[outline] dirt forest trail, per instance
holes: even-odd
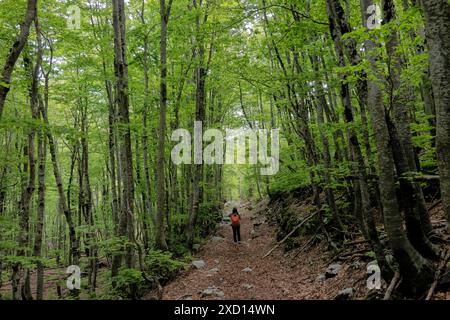
[[[262,299],[325,299],[333,298],[336,293],[345,284],[337,285],[340,277],[327,280],[327,284],[317,280],[317,276],[321,273],[326,265],[328,257],[324,256],[324,249],[321,245],[315,246],[307,252],[301,253],[295,257],[295,253],[285,254],[281,247],[274,250],[272,254],[264,258],[262,257],[275,245],[275,229],[266,219],[264,213],[266,204],[262,203],[249,210],[249,203],[242,201],[236,204],[241,217],[241,244],[233,244],[231,227],[223,221],[219,227],[216,233],[199,251],[195,256],[195,260],[204,260],[205,266],[201,268],[191,267],[175,280],[163,288],[163,299],[175,300],[230,299],[241,299],[245,300]],[[224,209],[224,217],[232,211],[232,204],[227,204]],[[337,282],[334,286],[331,282]]]

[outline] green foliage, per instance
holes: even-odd
[[[419,160],[423,170],[432,171],[436,170],[437,166],[436,155],[436,148],[432,141],[436,138],[430,134],[433,132],[434,128],[429,122],[435,118],[427,115],[422,111],[417,111],[416,116],[417,122],[411,123],[410,127],[412,134],[412,141],[415,148],[421,151]]]
[[[0,293],[0,300],[12,300],[12,294],[9,292],[4,292]]]
[[[306,186],[310,184],[310,177],[309,172],[306,168],[304,169],[300,169],[293,172],[288,169],[284,169],[277,175],[277,179],[271,184],[271,188],[270,190],[273,195],[278,193],[292,191]]]
[[[215,229],[217,224],[222,220],[222,214],[220,210],[216,204],[209,202],[205,202],[200,205],[198,216],[197,225],[197,232],[203,237],[210,235]]]
[[[126,238],[120,237],[111,237],[111,238],[103,240],[98,242],[100,248],[104,250],[108,255],[119,254],[125,254],[126,252],[125,246],[130,243]]]
[[[148,285],[145,279],[142,274],[142,272],[135,269],[127,268],[123,268],[119,270],[119,274],[112,279],[114,286],[114,293],[118,296],[125,299],[138,299],[142,297],[148,287]]]
[[[37,182],[30,201],[28,248],[19,247],[18,238],[21,226],[20,201],[31,167],[25,153],[29,131],[51,130],[57,149],[57,160],[62,176],[62,184],[71,211],[81,252],[95,247],[100,258],[126,253],[127,246],[135,254],[142,241],[151,248],[155,235],[156,176],[164,176],[167,200],[166,238],[170,252],[150,250],[145,258],[149,278],[165,283],[173,279],[184,264],[180,259],[190,259],[185,237],[192,196],[193,165],[173,167],[170,161],[170,133],[175,127],[192,129],[199,93],[196,67],[207,63],[204,98],[207,127],[219,129],[280,128],[280,171],[273,177],[260,176],[257,165],[233,165],[220,167],[203,166],[200,184],[203,191],[195,226],[194,243],[201,244],[222,219],[222,199],[253,199],[311,190],[312,184],[322,191],[329,189],[335,194],[357,192],[354,181],[356,164],[348,160],[352,158],[349,128],[356,131],[367,173],[376,176],[377,149],[368,106],[363,104],[359,91],[362,79],[379,85],[387,110],[395,97],[405,101],[406,112],[411,119],[410,131],[423,173],[437,174],[434,119],[424,102],[426,90],[430,89],[428,56],[423,31],[423,14],[419,6],[411,5],[406,9],[396,0],[395,19],[370,32],[361,23],[360,1],[340,1],[352,31],[341,37],[344,56],[341,62],[332,39],[325,1],[285,0],[267,0],[267,8],[263,8],[260,0],[233,1],[229,0],[207,1],[195,8],[182,1],[174,1],[168,30],[167,53],[167,133],[158,135],[161,73],[159,45],[160,41],[159,5],[157,1],[126,1],[126,43],[130,124],[120,124],[118,113],[109,120],[109,98],[116,108],[117,81],[114,68],[114,39],[111,24],[111,1],[102,0],[92,5],[80,0],[62,1],[40,1],[38,13],[42,28],[43,56],[38,88],[39,96],[48,102],[49,125],[30,114],[30,76],[23,63],[27,55],[35,64],[37,43],[36,30],[32,25],[26,47],[15,66],[11,84],[0,81],[0,87],[11,88],[0,123],[0,188],[2,193],[0,219],[0,255],[6,269],[18,264],[33,269],[39,261],[46,266],[56,266],[56,256],[64,263],[69,261],[68,231],[54,179],[50,157],[47,153],[43,247],[44,258],[31,257],[37,223]],[[129,221],[136,239],[118,236],[117,222],[111,211],[115,204],[111,186],[117,186],[119,214],[123,218],[124,131],[130,129],[135,206]],[[98,295],[107,298],[138,299],[152,286],[146,275],[134,269],[122,269],[114,279],[99,269],[103,282],[114,281],[115,290]],[[26,1],[2,0],[0,7],[0,61],[3,65],[23,18]],[[67,7],[70,3],[81,7],[81,30],[69,30],[66,25]],[[333,214],[327,205],[322,216],[308,222],[298,233],[315,231],[322,222],[332,229]],[[342,83],[349,84],[353,123],[344,121]],[[92,195],[92,223],[85,223],[82,208],[88,180]],[[157,172],[158,136],[166,136],[165,172]],[[346,223],[353,211],[352,194],[347,194],[346,200],[337,202],[338,211]],[[397,56],[402,59],[399,90],[389,91]],[[298,217],[285,212],[278,222],[287,230],[298,224]],[[82,140],[87,141],[89,160],[86,178],[82,176]],[[394,57],[388,57],[387,48],[394,30],[398,35]],[[43,75],[48,72],[49,97],[45,96]],[[80,261],[84,271],[89,268],[89,260],[83,257]],[[353,61],[349,49],[352,44],[359,57]],[[367,108],[368,124],[363,126],[363,107]],[[199,58],[200,46],[205,50],[204,62]],[[367,40],[374,42],[374,48],[368,51]],[[290,239],[287,246],[296,246],[295,240]],[[374,189],[375,179],[370,178],[370,187]],[[373,54],[375,69],[368,58]],[[401,177],[412,179],[415,172]],[[85,277],[81,285],[87,289]]]
[[[332,222],[333,220],[333,215],[329,206],[327,205],[323,205],[323,221],[325,225],[326,225]]]
[[[0,240],[0,250],[12,250],[16,248],[17,246],[17,242],[12,240]]]
[[[367,256],[367,257],[372,259],[376,259],[376,255],[374,251],[369,251],[364,254]]]
[[[170,247],[170,251],[172,252],[175,257],[180,257],[184,256],[189,253],[189,250],[185,244],[185,239],[184,234],[180,237],[182,240],[182,241],[171,243]],[[175,237],[171,237],[171,241],[173,238]]]
[[[174,279],[177,274],[181,268],[183,268],[184,264],[183,262],[176,260],[172,258],[173,254],[171,252],[156,250],[150,251],[145,260],[148,269],[148,273],[153,279],[157,279],[162,285]]]
[[[4,257],[4,261],[5,265],[9,266],[20,265],[24,268],[29,268],[31,269],[36,268],[36,260],[32,257],[21,256],[11,255],[7,255]]]

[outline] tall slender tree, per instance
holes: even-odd
[[[427,42],[429,49],[430,74],[436,107],[437,128],[436,133],[436,143],[440,180],[441,191],[444,208],[447,218],[447,226],[449,234],[450,232],[450,3],[445,0],[422,0],[425,15],[426,35]]]
[[[133,253],[132,248],[134,240],[134,229],[133,225],[134,215],[134,188],[132,148],[129,109],[129,98],[128,75],[126,36],[125,31],[126,24],[125,5],[123,0],[113,0],[113,17],[114,39],[114,67],[116,79],[116,102],[118,110],[117,119],[119,135],[119,145],[120,163],[119,165],[122,184],[121,188],[122,200],[119,220],[118,235],[129,241],[124,247],[126,253],[125,258],[126,266],[130,269],[133,265]],[[115,255],[113,264],[112,275],[116,275],[121,264],[123,254],[121,253]]]
[[[161,26],[160,35],[160,92],[159,101],[160,105],[159,114],[158,141],[157,175],[157,203],[156,226],[155,241],[158,248],[165,250],[168,248],[165,237],[165,228],[164,219],[167,214],[165,176],[165,139],[167,123],[166,122],[167,94],[167,28],[169,20],[172,3],[172,0],[167,4],[165,0],[160,0],[160,22]]]

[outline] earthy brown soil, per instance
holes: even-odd
[[[264,215],[265,203],[261,203],[250,212],[247,208],[247,203],[241,202],[238,209],[242,217],[241,226],[242,243],[238,245],[233,244],[231,226],[223,224],[219,227],[216,236],[222,236],[226,240],[218,241],[209,240],[194,258],[206,261],[206,267],[199,269],[191,268],[183,273],[178,279],[164,287],[163,299],[262,299],[333,299],[340,290],[349,287],[356,289],[357,295],[364,296],[367,292],[365,285],[365,263],[354,269],[349,265],[343,265],[343,269],[336,277],[323,281],[316,280],[319,274],[323,273],[330,262],[330,257],[324,245],[320,244],[294,257],[298,252],[294,251],[284,254],[282,247],[278,248],[268,257],[262,258],[275,244],[275,228],[268,223]],[[224,297],[202,297],[202,291],[209,287],[215,287],[224,292]],[[220,269],[216,274],[208,271],[214,268]],[[260,235],[252,238],[252,229]],[[242,272],[247,267],[251,268],[253,272]],[[225,212],[231,211],[231,207],[227,206]],[[254,286],[250,289],[243,287],[248,285]]]

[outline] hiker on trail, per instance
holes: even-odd
[[[229,216],[231,220],[231,227],[232,225],[234,243],[240,243],[241,239],[240,234],[240,216],[236,207],[234,207],[231,214],[229,214]]]

